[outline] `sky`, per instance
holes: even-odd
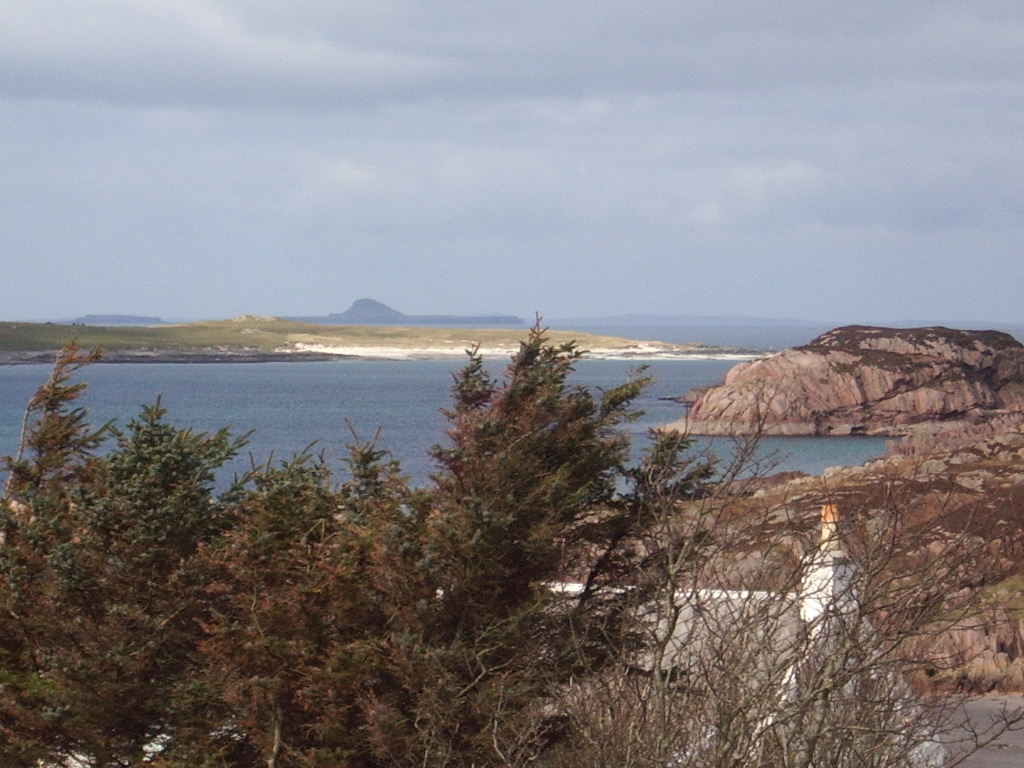
[[[329,314],[367,296],[408,314],[500,314],[584,317],[634,314],[740,316],[846,322],[892,322],[910,318],[1024,324],[1024,4],[1017,0],[778,0],[642,0],[494,0],[0,0],[0,320],[56,319],[113,312],[185,319]]]

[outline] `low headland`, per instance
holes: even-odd
[[[529,332],[524,328],[485,328],[355,325],[322,325],[270,317],[244,315],[233,319],[147,326],[9,322],[0,323],[0,364],[50,363],[57,349],[72,341],[84,348],[103,347],[105,363],[168,363],[315,361],[350,359],[428,359],[465,358],[467,349],[479,348],[485,356],[504,357],[512,354]],[[551,343],[575,342],[588,358],[648,360],[682,358],[726,358],[749,359],[755,353],[750,350],[714,347],[697,342],[685,344],[638,340],[560,330],[547,333]]]
[[[900,329],[848,325],[824,333],[810,343],[737,365],[726,373],[721,384],[691,392],[679,398],[691,407],[686,417],[670,427],[696,435],[883,435],[896,436],[941,431],[954,424],[1006,425],[1024,422],[1024,347],[1011,335],[997,331],[969,331],[938,327]]]

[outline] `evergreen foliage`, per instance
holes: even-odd
[[[3,501],[3,686],[0,702],[7,764],[78,763],[104,768],[148,760],[170,765],[423,765],[490,764],[507,748],[531,754],[557,735],[538,713],[557,685],[600,659],[598,636],[613,615],[596,596],[617,577],[615,550],[643,521],[643,512],[625,496],[629,442],[623,430],[646,379],[640,376],[598,396],[569,381],[580,352],[573,344],[550,345],[535,328],[500,380],[489,375],[478,352],[455,378],[446,443],[432,450],[438,470],[426,488],[411,489],[390,455],[356,439],[347,458],[348,479],[336,486],[324,460],[304,453],[278,466],[259,467],[218,495],[214,473],[245,444],[224,430],[208,436],[170,426],[158,401],[120,429],[91,430],[71,376],[99,354],[66,349],[57,360],[52,377],[30,403],[22,456],[8,460],[10,478]],[[550,587],[574,573],[588,583],[590,599],[559,608]]]
[[[2,591],[6,640],[17,639],[6,649],[7,672],[15,677],[0,704],[9,714],[10,730],[0,752],[11,748],[17,755],[41,753],[57,763],[79,761],[98,766],[130,764],[168,735],[172,693],[192,664],[199,635],[196,619],[203,613],[194,565],[196,551],[219,534],[224,507],[213,494],[214,472],[243,445],[225,431],[203,436],[165,424],[160,406],[145,408],[123,433],[104,428],[115,436],[116,446],[103,458],[92,453],[101,440],[87,425],[85,412],[74,404],[82,385],[68,385],[68,377],[87,358],[69,349],[57,359],[53,376],[31,403],[28,411],[40,411],[25,436],[32,456],[11,462],[11,479],[3,503],[5,539],[0,558],[6,588]]]

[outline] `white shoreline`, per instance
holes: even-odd
[[[282,352],[314,353],[361,359],[394,360],[463,359],[467,356],[467,347],[460,346],[442,347],[417,347],[413,348],[380,346],[333,346],[316,344],[296,343],[292,348],[278,350]],[[584,359],[653,361],[662,360],[730,360],[741,361],[753,359],[761,356],[754,354],[704,352],[651,345],[638,345],[624,348],[597,348],[584,351]],[[489,345],[478,348],[484,358],[511,357],[518,349],[518,345]]]

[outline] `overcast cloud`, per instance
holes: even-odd
[[[880,322],[911,318],[1024,323],[1024,5],[1018,0],[870,0],[826,2],[537,1],[147,0],[0,0],[0,319],[64,318],[89,313],[129,313],[184,318],[330,313],[345,310],[355,298],[374,297],[406,313],[487,312],[555,317],[626,314],[753,315],[847,322]]]

